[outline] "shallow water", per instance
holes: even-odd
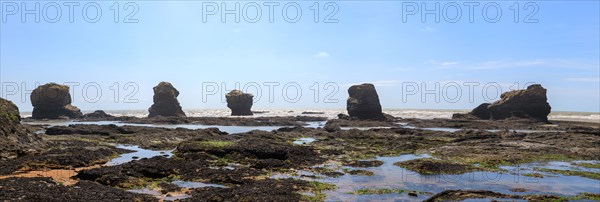
[[[462,130],[466,130],[464,129],[453,128],[437,127],[430,127],[428,128],[418,128],[416,129],[430,130],[434,131],[451,132],[451,133],[456,132]],[[522,129],[518,129],[516,130],[507,130],[510,132],[525,133],[529,133],[548,132],[564,132],[566,131],[550,130],[534,130]],[[492,132],[496,132],[503,131],[505,130],[489,129],[484,131]],[[415,128],[417,127],[412,127]]]
[[[313,128],[324,127],[327,121],[308,121],[306,122],[302,122],[306,124],[308,124],[303,127],[307,128]]]
[[[227,188],[229,187],[217,184],[213,184],[198,182],[194,182],[184,181],[176,180],[178,181],[173,181],[172,183],[180,187],[185,188],[193,188],[212,187],[223,188]]]
[[[193,182],[176,180],[171,182],[173,184],[183,188],[181,192],[172,192],[167,194],[163,194],[158,190],[151,189],[147,188],[126,190],[135,193],[145,194],[152,195],[159,199],[167,201],[172,201],[180,199],[183,199],[191,197],[190,195],[186,194],[187,190],[195,188],[210,187],[225,188],[229,187],[217,184],[211,184],[199,182]]]
[[[380,129],[390,129],[393,127],[340,127],[341,130],[353,130],[351,129],[363,130]]]
[[[116,148],[126,149],[135,151],[134,152],[120,155],[119,157],[113,159],[105,164],[105,166],[113,166],[122,164],[136,160],[144,158],[151,158],[157,156],[164,156],[168,158],[173,156],[173,150],[157,150],[159,151],[143,149],[138,146],[133,145],[129,146],[123,145],[115,145]],[[187,198],[192,197],[182,192],[163,194],[160,191],[146,188],[138,189],[127,190],[127,191],[136,193],[152,195],[158,198],[167,201],[172,201]],[[190,189],[195,188],[209,187],[228,188],[228,187],[222,185],[216,184],[211,184],[199,182],[194,182],[186,181],[177,180],[170,182],[182,188]],[[133,158],[134,156],[139,158]]]
[[[173,152],[175,150],[157,150],[159,151],[143,149],[137,146],[130,146],[122,145],[118,144],[120,145],[115,145],[116,148],[126,149],[134,151],[135,152],[123,154],[116,158],[112,159],[104,165],[107,166],[113,166],[122,164],[137,160],[144,158],[150,158],[158,156],[164,156],[168,158],[172,157],[173,155],[172,151]],[[133,157],[138,157],[136,158]]]
[[[428,127],[422,128],[408,125],[408,123],[399,122],[395,124],[397,124],[401,126],[399,127],[410,129],[418,129],[436,131],[449,132],[453,133],[462,130],[477,130],[475,129],[463,129],[459,128],[439,127]],[[564,132],[566,131],[550,130],[535,130],[521,129],[517,129],[515,130],[507,130],[511,132],[526,133],[547,132]],[[494,132],[498,132],[503,131],[505,130],[495,129],[488,129],[483,131]]]
[[[413,129],[417,129],[434,131],[449,132],[451,133],[456,132],[462,130],[470,130],[468,129],[455,128],[441,127],[426,127],[424,128],[407,125],[407,123],[396,123],[402,128]],[[394,127],[341,127],[342,130],[347,130],[356,129],[361,130],[382,129],[389,129]],[[564,132],[566,131],[548,130],[508,130],[511,132],[527,133],[544,132]],[[486,131],[490,132],[494,132],[505,131],[503,130],[489,129],[491,130],[483,130]],[[477,129],[473,129],[471,130],[475,130]]]
[[[128,123],[124,123],[116,121],[105,121],[83,122],[78,122],[70,120],[66,120],[64,121],[48,121],[30,122],[26,122],[27,124],[36,125],[62,126],[74,125],[78,124],[87,125],[110,125],[112,124],[118,126],[136,126],[147,127],[170,128],[182,128],[194,130],[198,129],[217,128],[221,131],[226,132],[230,134],[239,133],[243,133],[255,130],[271,131],[287,126],[232,126],[210,125],[188,124],[146,124]]]
[[[294,141],[293,144],[301,145],[308,144],[312,143],[313,142],[317,140],[315,138],[311,138],[309,137],[307,138],[300,138]]]
[[[567,131],[551,130],[537,130],[521,129],[517,129],[515,130],[508,130],[509,132],[526,133],[530,133],[547,132],[565,132]],[[485,131],[492,132],[496,132],[503,131],[505,130],[499,130],[496,129],[492,130],[487,130]]]
[[[551,175],[555,177],[535,178],[522,176],[521,174],[530,173],[520,167],[503,167],[510,171],[505,173],[487,172],[472,172],[459,175],[422,175],[393,165],[394,162],[403,161],[420,158],[427,158],[430,156],[424,155],[414,155],[410,154],[396,157],[378,157],[377,159],[385,162],[381,167],[363,168],[342,167],[348,169],[359,169],[373,172],[374,176],[359,176],[345,175],[338,178],[334,178],[316,179],[320,181],[337,184],[338,189],[326,192],[327,196],[327,201],[341,201],[396,200],[421,201],[431,196],[426,194],[421,194],[417,197],[411,197],[406,194],[360,195],[348,194],[346,193],[361,189],[381,189],[385,188],[392,189],[414,190],[423,192],[438,193],[442,191],[450,189],[477,190],[488,190],[508,194],[550,194],[573,195],[583,192],[596,193],[600,193],[600,180],[591,179],[575,176]],[[508,190],[512,188],[524,188],[528,191],[516,193]]]
[[[152,195],[159,199],[161,199],[165,201],[172,201],[180,199],[183,199],[191,197],[192,196],[183,193],[173,194],[175,193],[163,194],[159,192],[160,191],[145,188],[143,189],[138,189],[126,190],[129,192]]]
[[[580,166],[574,165],[577,163],[585,163],[600,164],[600,161],[585,161],[579,160],[581,161],[565,162],[556,161],[544,162],[538,162],[519,165],[518,167],[502,166],[501,168],[508,170],[514,170],[518,169],[524,172],[533,173],[535,168],[541,168],[557,170],[563,170],[580,171],[600,173],[600,169],[596,168],[588,168]],[[549,175],[555,175],[554,173]],[[538,172],[541,173],[543,172]]]
[[[147,124],[125,123],[114,121],[78,122],[71,120],[55,120],[51,121],[26,122],[27,124],[36,125],[65,126],[77,124],[104,125],[129,126],[154,127],[163,128],[182,128],[194,130],[198,129],[217,128],[221,131],[231,134],[248,132],[254,130],[273,131],[285,127],[293,127],[291,126],[233,126],[211,125],[189,124]],[[452,132],[463,130],[458,128],[436,127],[430,127],[422,128],[408,125],[408,123],[397,122],[400,128],[429,130],[433,131]],[[324,127],[327,121],[310,121],[305,123],[305,128],[313,128]],[[360,130],[383,129],[389,129],[394,127],[340,127],[341,130],[348,130],[355,129]],[[510,130],[508,131],[523,133],[546,132],[563,132],[565,131],[551,130]],[[503,130],[492,129],[484,131],[495,132],[503,131]]]

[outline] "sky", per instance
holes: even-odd
[[[234,88],[255,94],[254,109],[310,108],[315,109],[345,109],[348,86],[372,82],[376,87],[383,107],[403,109],[471,109],[482,103],[497,100],[502,92],[523,88],[535,82],[548,89],[548,99],[553,111],[575,111],[600,112],[600,1],[496,1],[470,2],[430,1],[209,1],[88,1],[84,2],[8,1],[1,2],[0,44],[0,96],[16,103],[21,111],[32,111],[29,94],[36,86],[50,82],[71,85],[73,104],[84,110],[111,109],[147,109],[152,103],[152,87],[163,81],[171,82],[180,92],[178,99],[184,109],[205,109],[226,108],[223,95]]]

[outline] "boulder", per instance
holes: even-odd
[[[480,119],[490,119],[497,120],[511,118],[525,118],[532,119],[544,122],[549,122],[547,117],[551,110],[549,103],[547,102],[546,89],[539,84],[534,84],[527,87],[527,89],[510,91],[500,95],[501,99],[493,103],[485,103],[478,106],[465,116],[466,115],[454,115],[453,118],[463,118],[474,117]]]
[[[348,89],[349,97],[347,100],[347,110],[349,115],[352,119],[367,120],[384,120],[386,119],[382,112],[382,109],[379,100],[378,95],[373,84],[369,84],[365,83],[365,84],[356,85],[352,86]]]
[[[114,118],[114,116],[108,114],[102,110],[97,110],[91,113],[84,114],[81,118],[82,119],[105,119]]]
[[[337,115],[338,119],[346,120],[350,120],[351,118],[351,117],[345,114],[339,114]]]
[[[488,103],[482,103],[477,107],[472,110],[469,114],[470,114],[481,119],[490,119],[490,110],[487,108],[492,104]]]
[[[30,97],[32,104],[34,108],[32,114],[32,119],[47,119],[70,118],[77,118],[83,115],[79,109],[71,104],[72,101],[68,86],[54,83],[49,83],[38,87],[34,89]]]
[[[231,115],[234,116],[244,116],[253,115],[253,113],[251,109],[253,102],[253,95],[249,93],[243,93],[242,91],[238,90],[234,90],[226,94],[227,106],[227,107],[231,109]]]
[[[154,104],[149,108],[149,113],[148,117],[165,116],[169,116],[184,117],[186,116],[181,107],[177,99],[178,95],[179,95],[179,91],[173,87],[171,83],[163,81],[153,88],[154,93],[153,100]]]
[[[33,148],[34,145],[40,141],[40,137],[32,133],[20,124],[21,119],[18,108],[10,101],[0,98],[0,160],[15,158],[18,156],[27,152],[28,148]]]
[[[490,111],[491,119],[504,119],[512,117],[531,118],[545,122],[549,122],[547,116],[551,111],[551,107],[547,101],[546,91],[548,91],[539,84],[529,85],[526,90],[518,90],[506,92],[501,95],[501,99],[488,106],[488,110]]]

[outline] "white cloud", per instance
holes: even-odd
[[[454,61],[438,62],[434,60],[432,60],[427,63],[441,66],[447,66],[456,65],[460,63],[455,61]]]
[[[436,31],[436,29],[432,27],[426,26],[428,27],[426,27],[422,29],[421,30],[421,31],[428,32],[432,32]]]
[[[324,58],[330,57],[329,53],[324,51],[320,51],[322,52],[318,52],[315,56],[315,57]]]

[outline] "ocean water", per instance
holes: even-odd
[[[336,118],[339,113],[347,113],[345,109],[255,109],[252,111],[257,111],[260,113],[255,113],[254,116],[247,116],[251,117],[290,116],[309,116],[326,117],[331,119]],[[465,113],[469,110],[452,110],[408,109],[384,109],[383,112],[396,117],[409,118],[429,119],[438,118],[451,118],[453,113]],[[600,112],[564,112],[558,111],[556,112],[552,112],[549,116],[549,120],[581,121],[586,122],[593,122],[600,123]],[[230,117],[230,109],[188,109],[184,111],[188,117]],[[106,113],[116,116],[146,117],[149,111],[145,110],[105,110]],[[22,112],[21,116],[26,117],[30,117],[32,112]],[[319,112],[323,114],[301,114],[304,112]],[[85,113],[89,113],[93,111],[82,111]]]

